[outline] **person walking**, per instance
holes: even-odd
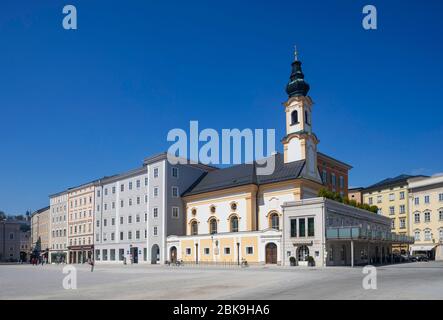
[[[91,266],[91,272],[95,271],[94,270],[94,260],[90,258],[89,257],[88,262]]]

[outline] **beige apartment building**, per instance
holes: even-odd
[[[379,209],[378,213],[391,219],[391,232],[400,234],[401,235],[408,235],[408,232],[410,224],[409,218],[408,179],[413,178],[413,176],[403,174],[396,177],[385,179],[366,188],[362,191],[363,203],[366,203],[370,205],[376,205]],[[393,252],[401,253],[405,253],[409,250],[407,245],[399,246],[394,244],[393,248]]]
[[[412,178],[408,180],[409,186],[410,224],[410,233],[415,237],[415,243],[410,248],[411,254],[426,254],[430,259],[443,260],[443,174],[430,177],[422,177]]]
[[[49,238],[50,222],[49,218],[50,214],[50,206],[43,208],[36,211],[31,215],[31,244],[33,252],[37,249],[37,251],[40,250],[40,254],[44,259],[48,260],[49,244]],[[40,238],[40,247],[36,246]]]
[[[74,188],[68,189],[68,258],[69,263],[85,263],[90,258],[92,258],[93,250],[93,236],[94,228],[93,223],[94,219],[95,193],[95,181]]]

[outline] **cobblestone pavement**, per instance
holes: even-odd
[[[443,299],[443,262],[419,262],[377,267],[377,290],[365,290],[362,285],[364,276],[362,268],[337,267],[319,268],[281,267],[273,266],[225,269],[212,267],[173,267],[154,265],[96,265],[94,272],[90,272],[90,267],[86,265],[74,265],[77,271],[77,290],[67,290],[63,288],[63,279],[68,275],[63,273],[63,265],[32,266],[28,265],[0,265],[0,299],[215,299],[388,299]]]

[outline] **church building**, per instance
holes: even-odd
[[[201,178],[182,194],[185,211],[186,236],[169,236],[166,242],[170,261],[182,260],[186,262],[203,263],[240,263],[245,259],[249,265],[262,263],[275,264],[282,262],[282,252],[281,243],[282,239],[283,205],[288,202],[317,197],[318,191],[326,186],[331,189],[333,185],[324,180],[328,177],[323,168],[339,168],[345,177],[337,177],[337,181],[341,181],[341,190],[347,194],[347,173],[351,166],[321,153],[322,165],[318,164],[318,152],[317,147],[319,140],[314,132],[312,119],[313,101],[308,95],[310,86],[304,79],[300,61],[296,57],[292,64],[290,79],[286,89],[288,97],[283,110],[285,117],[286,134],[282,141],[284,152],[273,155],[275,162],[275,171],[269,175],[258,175],[256,163],[243,164],[204,173]]]

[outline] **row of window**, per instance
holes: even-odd
[[[423,198],[425,204],[430,204],[431,199],[429,195],[425,195]],[[420,203],[420,197],[414,197],[414,203],[415,205],[419,205]],[[443,202],[443,193],[440,193],[438,196],[438,200],[439,202]]]
[[[333,186],[333,187],[337,187],[337,181],[335,173],[328,173],[326,169],[323,169],[322,174],[322,180],[325,184],[329,184]],[[344,188],[344,178],[343,176],[339,176],[339,188],[342,189]]]
[[[172,177],[177,178],[178,178],[178,169],[177,167],[173,167],[171,171],[171,173]],[[159,174],[159,172],[158,168],[154,168],[153,173],[154,178],[158,178]],[[135,182],[135,186],[138,190],[141,186],[141,181],[142,180],[138,179]],[[133,188],[133,181],[129,181],[128,184],[128,190],[132,190]],[[120,192],[124,192],[125,190],[125,184],[121,183],[123,184],[120,184]],[[108,195],[108,188],[105,187],[103,190],[104,196]],[[116,188],[114,185],[111,189],[112,194],[116,194]],[[144,180],[144,185],[148,187],[148,179],[146,176]],[[97,197],[101,197],[101,193],[100,189],[98,190],[97,191]]]
[[[424,240],[427,241],[431,241],[433,237],[433,235],[430,229],[425,229],[424,232]],[[414,235],[415,241],[421,241],[421,232],[420,230],[416,230],[415,232],[414,230]],[[439,232],[439,240],[442,241],[443,239],[443,229],[440,229]]]
[[[80,212],[75,212],[70,214],[70,221],[75,220],[87,217],[87,211],[78,211]],[[89,210],[88,217],[93,217],[92,216],[92,210]]]
[[[91,238],[89,237],[87,238],[81,238],[77,239],[77,238],[72,239],[72,237],[69,241],[70,246],[75,245],[87,245],[85,244],[91,245]]]
[[[400,229],[406,229],[406,220],[405,218],[401,218],[399,219],[400,223]],[[391,221],[391,229],[395,229],[395,224],[396,226],[395,222],[396,220],[394,217]]]
[[[71,224],[70,228],[70,235],[74,234],[91,233],[92,231],[92,224],[90,223],[88,223],[88,228],[86,231],[86,224],[81,224],[72,226]]]
[[[134,234],[132,231],[127,231],[126,236],[127,236],[126,240],[133,240],[133,235],[134,235],[136,240],[140,240],[141,238],[141,232],[140,230],[136,230]],[[125,234],[124,232],[120,232],[120,238],[119,236],[120,241],[124,241],[125,239]],[[116,233],[112,232],[109,239],[111,241],[115,241],[115,234]],[[103,233],[103,242],[109,241],[108,240],[107,233]],[[96,241],[99,242],[100,240],[100,234],[96,233]],[[145,229],[144,232],[144,239],[148,238],[147,237],[147,229]],[[153,235],[157,235],[157,227],[154,227],[155,229],[153,233],[155,234]]]
[[[247,255],[253,255],[254,253],[254,247],[252,246],[246,246],[245,249]],[[223,250],[223,254],[226,255],[231,255],[231,247],[224,247]],[[191,256],[192,254],[192,250],[189,246],[185,249],[185,253],[187,256]],[[210,248],[208,247],[204,247],[203,250],[203,254],[206,255],[210,255]]]
[[[56,244],[52,244],[52,249],[66,249],[67,245],[66,247],[66,243],[62,244],[58,244],[58,243]]]
[[[233,214],[229,219],[229,232],[239,232],[239,220],[238,216]],[[269,215],[269,228],[279,230],[279,217],[278,213],[274,212]],[[209,233],[212,234],[218,233],[218,222],[215,217],[211,217],[208,221],[209,229]],[[194,218],[190,223],[191,235],[198,235],[198,221]]]
[[[296,125],[299,123],[299,119],[298,112],[299,111],[295,110],[291,112],[291,127],[292,125]],[[305,124],[310,125],[310,116],[308,111],[306,110],[305,109],[304,116],[304,120]]]
[[[52,218],[52,222],[55,223],[66,221],[66,215],[62,215],[64,216],[57,216]]]
[[[135,187],[138,189],[142,188],[141,187],[141,180],[137,179],[135,183]],[[133,188],[133,182],[131,181],[129,182],[128,183],[128,190],[132,190]],[[125,184],[120,184],[120,192],[124,192],[125,190]],[[107,196],[108,194],[108,189],[106,186],[103,190],[104,195]],[[111,189],[112,194],[115,194],[116,192],[116,188],[114,185]],[[97,197],[101,197],[101,191],[99,188],[97,191]],[[144,183],[145,186],[149,185],[148,184],[148,179],[146,176]]]
[[[135,199],[135,203],[136,205],[140,205],[141,203],[141,197],[139,196],[138,195]],[[132,198],[129,198],[127,202],[128,202],[128,206],[132,206],[134,203]],[[104,211],[107,211],[108,209],[108,203],[104,203],[103,206]],[[125,202],[122,198],[122,200],[120,200],[120,207],[123,208],[125,204]],[[110,209],[115,209],[115,201],[113,201],[112,200]],[[144,197],[144,203],[146,203],[148,202],[148,198],[146,194]],[[97,210],[99,213],[100,209],[100,205],[97,205]]]
[[[66,211],[66,205],[65,205],[61,207],[57,206],[55,209],[53,206],[52,211],[52,213],[59,213],[57,212],[61,211],[59,212]]]
[[[423,213],[424,215],[424,222],[430,222],[431,220],[431,211],[427,211]],[[415,214],[414,212],[414,222],[416,223],[420,223],[421,219],[421,214],[420,212],[416,212]],[[439,212],[439,221],[443,221],[443,209],[440,209]]]
[[[62,236],[66,237],[66,229],[58,229],[56,230],[52,230],[52,235],[53,239],[55,237],[62,237]]]
[[[86,205],[88,204],[87,201],[87,197],[83,197],[85,198],[81,198],[73,200],[70,201],[70,206],[71,208],[79,206]],[[92,203],[92,196],[89,196],[89,204],[93,204]]]
[[[400,205],[399,206],[399,214],[406,214],[406,208],[404,204]],[[390,206],[389,209],[389,213],[390,215],[394,215],[396,213],[395,208],[395,206]]]
[[[314,237],[315,235],[315,230],[314,217],[311,217],[307,218],[291,218],[290,221],[290,236],[293,237],[306,237],[306,235],[309,237]],[[306,219],[307,221],[307,226],[306,223]]]
[[[100,261],[116,261],[116,249],[109,249],[109,258],[108,255],[108,249],[104,249],[100,250],[101,249],[96,249],[95,252],[95,260]],[[118,249],[118,261],[124,261],[125,257],[125,249]],[[143,261],[147,261],[147,250],[145,247],[143,250]],[[128,249],[127,251],[127,255],[130,255],[130,251]]]
[[[389,193],[388,198],[389,201],[395,201],[396,195],[395,197],[395,193]],[[405,191],[400,191],[399,194],[399,198],[400,200],[404,200],[405,198]],[[379,204],[383,202],[383,195],[378,195],[376,199],[377,199],[377,203]],[[373,197],[369,197],[368,199],[368,203],[369,205],[373,205],[374,204]]]

